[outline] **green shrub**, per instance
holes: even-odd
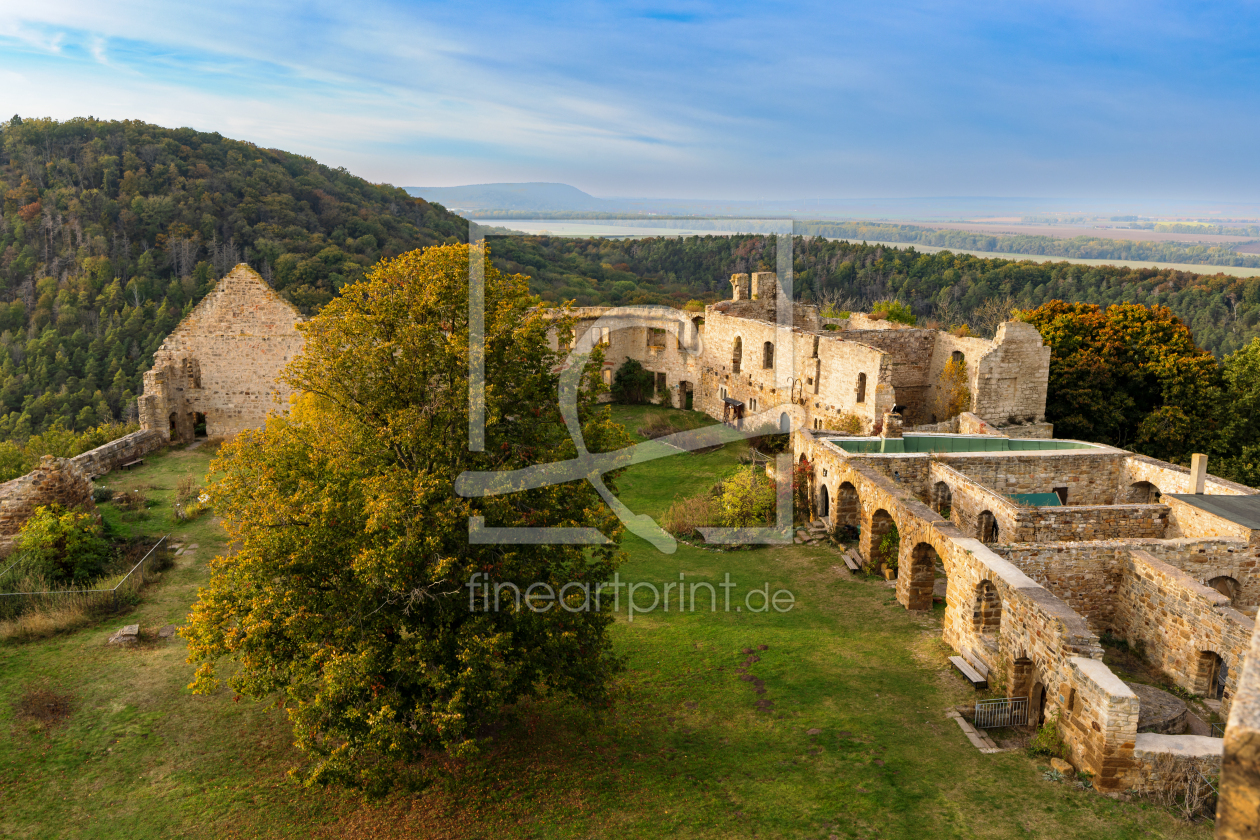
[[[895,299],[885,299],[872,304],[871,317],[892,322],[914,326],[918,320],[913,313],[911,307]]]
[[[21,528],[16,544],[25,573],[44,576],[52,585],[81,584],[103,574],[111,555],[110,545],[103,535],[101,522],[96,516],[82,511],[69,510],[55,504],[36,508],[34,513]]]
[[[1060,734],[1058,726],[1058,716],[1057,711],[1041,725],[1029,743],[1028,750],[1029,755],[1064,759],[1068,759],[1069,751],[1068,746]]]
[[[753,465],[741,469],[723,483],[719,503],[722,524],[728,527],[750,527],[767,525],[773,513],[776,499],[775,487],[762,470]]]
[[[629,359],[616,370],[611,388],[611,394],[614,401],[623,404],[643,404],[649,402],[655,387],[655,378],[652,372],[645,370],[637,360]]]
[[[879,543],[877,551],[878,556],[888,568],[896,569],[898,566],[900,539],[896,524],[892,523],[889,529]]]

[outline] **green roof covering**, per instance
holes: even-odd
[[[845,451],[854,454],[881,454],[994,452],[1094,449],[1098,447],[1091,444],[1073,441],[1045,439],[1016,439],[987,435],[968,436],[964,435],[908,434],[901,438],[835,438],[830,441]]]
[[[1020,505],[1040,507],[1063,506],[1057,493],[1052,492],[1047,493],[1025,493],[1009,494],[1010,498]]]

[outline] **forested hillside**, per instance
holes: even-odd
[[[169,129],[134,121],[15,119],[0,125],[0,193],[4,201],[0,229],[0,439],[24,438],[55,423],[80,430],[111,419],[128,419],[155,349],[182,317],[234,263],[246,260],[304,312],[314,312],[379,259],[431,244],[466,239],[466,222],[441,208],[386,185],[375,185],[307,158],[185,128]]]
[[[942,252],[924,255],[911,247],[897,248],[797,237],[794,249],[794,295],[806,301],[838,296],[846,308],[862,309],[883,298],[900,298],[922,319],[935,319],[945,326],[975,322],[978,311],[989,301],[1010,299],[1010,307],[1033,308],[1050,300],[1107,304],[1126,302],[1167,306],[1190,327],[1198,344],[1219,356],[1230,354],[1260,334],[1260,279],[1159,270],[1005,260]],[[640,303],[683,304],[692,299],[708,302],[729,297],[731,273],[776,269],[774,240],[759,236],[716,236],[644,240],[574,239],[529,236],[492,239],[492,251],[501,267],[534,275],[533,288],[549,301],[573,299],[580,305]]]

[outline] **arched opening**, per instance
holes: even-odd
[[[951,361],[958,365],[965,365],[965,355],[960,351],[956,350],[951,353]]]
[[[896,528],[895,522],[889,513],[883,509],[879,509],[872,514],[869,537],[868,557],[870,564],[877,567],[881,565],[890,567],[896,564],[899,556],[899,533]]]
[[[1162,494],[1158,487],[1147,481],[1139,481],[1130,485],[1126,494],[1125,503],[1134,504],[1158,504]]]
[[[990,511],[986,510],[980,513],[977,519],[977,539],[986,544],[997,543],[999,536],[999,528],[995,517]]]
[[[857,381],[856,403],[865,403],[867,378],[866,373],[859,373]]]
[[[1220,700],[1223,696],[1228,676],[1228,667],[1220,655],[1213,651],[1202,651],[1199,655],[1198,665],[1194,687],[1194,692],[1211,700]]]
[[[1035,682],[1029,695],[1029,723],[1034,726],[1039,727],[1044,723],[1045,717],[1046,693],[1044,685],[1039,681]]]
[[[779,432],[783,434],[789,434],[791,431],[791,421],[789,415],[785,412],[780,414],[779,423]]]
[[[207,437],[207,423],[205,413],[198,412],[194,414],[194,437]]]
[[[976,632],[981,635],[994,636],[1000,632],[1001,618],[1001,601],[995,585],[987,579],[981,581],[976,588],[973,615],[973,625]]]
[[[763,369],[769,369],[774,367],[774,344],[767,340],[763,345],[763,356],[762,365]]]
[[[176,440],[178,437],[178,427],[177,416],[174,412],[169,415],[169,434],[171,440]]]
[[[860,521],[859,500],[857,490],[851,482],[842,482],[838,488],[836,493],[834,524],[838,526],[847,526],[854,529],[858,527]]]
[[[830,516],[830,502],[829,493],[827,485],[823,484],[820,489],[819,498],[819,513],[821,517],[825,518]]]
[[[731,365],[733,373],[739,374],[742,357],[742,338],[737,336],[735,340]]]
[[[932,508],[944,518],[949,518],[952,507],[952,494],[949,486],[945,481],[941,481],[934,484],[932,495]]]
[[[1207,585],[1229,598],[1232,603],[1237,597],[1239,586],[1239,582],[1234,578],[1227,576],[1217,576],[1207,581]]]
[[[906,607],[911,610],[930,610],[932,606],[938,557],[934,548],[929,543],[918,543],[911,552]]]

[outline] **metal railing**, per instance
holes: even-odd
[[[0,592],[0,599],[17,598],[25,598],[35,602],[44,601],[54,601],[58,599],[79,599],[95,602],[99,606],[100,599],[91,596],[109,596],[110,612],[118,612],[119,591],[125,586],[137,590],[144,585],[145,565],[159,548],[167,541],[169,534],[160,538],[138,562],[112,587],[105,589],[78,589],[52,590],[36,592]],[[1,575],[18,565],[19,561],[8,568]],[[0,601],[1,605],[9,602]]]
[[[1011,697],[976,701],[975,724],[976,728],[984,729],[1027,725],[1028,719],[1028,697]]]
[[[1211,724],[1211,737],[1224,738],[1225,732],[1226,724],[1213,723],[1215,724]]]

